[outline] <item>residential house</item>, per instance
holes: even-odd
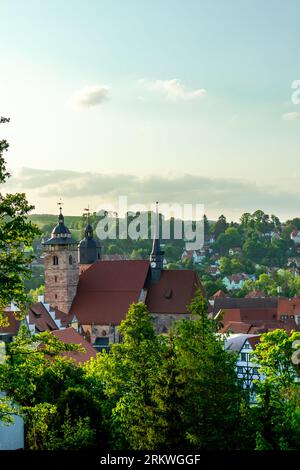
[[[240,274],[235,274],[227,276],[222,279],[222,281],[228,291],[240,290],[243,286],[245,281],[250,279],[252,278],[248,275],[244,273],[238,273]]]
[[[219,276],[221,272],[219,268],[219,266],[211,265],[207,267],[205,271],[208,272],[206,273],[212,276],[215,277]]]
[[[243,389],[248,391],[250,403],[256,403],[256,389],[255,380],[263,381],[264,377],[259,370],[259,365],[252,359],[251,354],[260,340],[260,335],[255,335],[239,333],[240,334],[234,334],[226,338],[225,345],[226,350],[237,354],[236,369],[237,377],[241,382]]]

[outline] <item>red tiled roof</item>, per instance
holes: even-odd
[[[54,310],[55,314],[55,318],[61,321],[61,325],[64,327],[66,327],[72,319],[73,317],[73,315],[67,314],[66,313],[59,310],[60,309],[55,308]]]
[[[278,301],[278,317],[283,314],[287,314],[292,315],[296,314],[300,315],[300,299],[296,297],[291,299],[283,298],[279,298]]]
[[[269,321],[273,322],[277,320],[277,312],[276,308],[263,308],[257,309],[253,308],[245,309],[240,309],[224,309],[223,321],[224,324],[234,321],[246,323],[250,323],[254,325],[258,322]]]
[[[253,351],[256,347],[256,346],[260,341],[260,336],[253,336],[248,338],[248,341],[252,347]]]
[[[146,303],[151,313],[188,313],[187,308],[191,301],[197,289],[202,288],[198,277],[195,271],[191,270],[164,270],[161,275],[160,282],[152,283],[149,288],[146,299]]]
[[[149,270],[149,261],[143,260],[128,260],[124,261],[99,261],[95,263],[86,271],[80,277],[77,292],[71,307],[70,314],[75,315],[81,324],[110,324],[118,325],[125,316],[131,303],[138,301],[141,291],[145,284]]]
[[[56,337],[64,343],[69,344],[74,344],[81,345],[85,350],[85,352],[66,352],[62,353],[62,355],[69,358],[73,358],[77,363],[88,361],[92,357],[96,356],[97,352],[80,334],[72,328],[68,328],[61,330],[56,330],[52,332]]]
[[[222,333],[228,332],[229,331],[235,334],[239,333],[248,334],[251,329],[252,325],[250,324],[245,323],[241,322],[232,321],[228,323],[219,331]]]
[[[293,238],[298,236],[298,235],[300,231],[300,230],[294,229],[291,233],[291,237],[293,237]]]
[[[224,297],[222,298],[227,297],[225,293],[220,289],[213,295],[214,300],[216,298]]]
[[[38,332],[57,330],[58,328],[56,324],[52,318],[49,313],[41,302],[38,302],[31,305],[28,311],[29,319],[29,324],[34,324],[37,331]]]
[[[20,326],[21,320],[18,320],[15,315],[14,312],[11,311],[7,311],[4,313],[4,317],[7,318],[9,325],[5,327],[0,327],[0,334],[8,334],[17,335],[18,331]]]
[[[265,298],[266,296],[262,291],[256,290],[254,290],[250,292],[244,297],[247,298]]]

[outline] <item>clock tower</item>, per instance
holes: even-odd
[[[159,229],[159,219],[158,206],[158,202],[156,202],[156,211],[155,226],[155,230],[152,249],[150,256],[151,278],[153,282],[158,282],[161,276],[161,273],[163,269],[164,252],[162,251],[160,246]]]
[[[65,225],[61,207],[62,203],[59,203],[60,209],[60,213],[58,217],[58,222],[52,231],[50,239],[43,243],[44,249],[45,275],[45,300],[52,308],[56,308],[65,313],[69,313],[73,300],[76,294],[79,278],[79,274],[77,241],[73,239],[67,226]]]

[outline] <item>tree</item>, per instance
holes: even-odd
[[[198,293],[192,301],[189,308],[192,315],[195,319],[193,321],[185,319],[179,322],[175,338],[176,344],[178,367],[179,372],[178,383],[181,387],[180,395],[181,401],[181,417],[186,443],[194,448],[205,450],[228,449],[237,447],[238,437],[238,432],[241,421],[240,409],[243,398],[242,392],[237,382],[235,371],[235,356],[225,351],[222,338],[216,335],[218,325],[216,321],[207,316],[207,303]]]
[[[65,403],[64,412],[70,402],[75,412],[73,386],[77,392],[79,387],[84,388],[84,371],[76,365],[74,361],[60,356],[61,352],[72,351],[83,351],[78,345],[64,344],[48,331],[31,336],[26,327],[21,327],[19,333],[13,342],[6,344],[6,358],[0,365],[0,390],[5,390],[7,399],[6,404],[17,403],[16,410],[0,408],[3,418],[3,412],[10,414],[14,411],[24,418],[26,426],[26,446],[30,449],[45,449],[49,439],[49,434],[59,436],[60,430],[64,424],[64,417],[67,421],[69,417],[62,414],[62,404]],[[85,418],[92,418],[87,416],[88,404],[88,398],[92,402],[87,392],[81,394],[83,413],[83,417],[77,412],[77,417],[85,420],[80,424],[81,428],[86,422]],[[74,426],[79,426],[77,419],[73,421]],[[93,408],[92,416],[96,418],[95,408]],[[95,427],[90,426],[96,434]],[[103,424],[100,419],[98,426]]]
[[[276,330],[271,332],[263,334],[260,342],[253,353],[254,359],[260,366],[260,371],[265,377],[264,382],[257,382],[258,402],[258,407],[256,411],[258,423],[256,446],[257,450],[275,450],[300,449],[300,427],[299,372],[298,368],[299,358],[299,352],[295,351],[294,344],[300,344],[300,332],[294,332],[290,334],[283,330]],[[297,357],[297,361],[292,359],[296,352]]]
[[[105,411],[106,419],[110,424],[110,431],[112,439],[111,444],[114,448],[127,448],[136,450],[143,449],[155,449],[159,439],[159,434],[153,425],[157,420],[157,408],[152,396],[153,382],[158,373],[161,362],[162,339],[156,335],[153,326],[147,307],[143,303],[131,304],[126,319],[121,322],[119,329],[122,339],[122,343],[112,345],[110,354],[103,354],[98,360],[92,362],[91,366],[103,384],[103,392],[106,398]]]
[[[0,322],[5,323],[6,319],[4,309],[12,300],[23,313],[28,300],[24,286],[24,279],[31,277],[29,265],[34,255],[25,252],[25,247],[30,246],[35,236],[40,233],[37,227],[27,219],[29,212],[35,207],[28,204],[24,193],[8,194],[4,195],[0,193]],[[6,140],[0,140],[0,184],[6,182],[10,175],[7,169],[4,154],[8,149],[9,145]],[[1,118],[0,123],[8,122],[8,119]]]
[[[217,238],[220,234],[225,232],[225,231],[228,226],[228,224],[224,215],[220,215],[218,219],[213,228],[215,238]]]
[[[217,238],[215,244],[215,246],[218,251],[219,252],[223,254],[227,253],[230,248],[239,247],[241,246],[242,242],[242,238],[240,234],[238,229],[235,227],[228,227],[225,231],[225,232],[220,234]]]

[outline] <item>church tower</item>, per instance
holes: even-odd
[[[79,277],[78,256],[77,241],[73,239],[69,230],[64,223],[64,217],[62,213],[61,202],[60,205],[60,213],[58,217],[58,223],[54,228],[51,234],[51,238],[43,243],[44,248],[45,270],[45,302],[50,304],[51,308],[57,308],[65,313],[69,312],[73,300],[76,294]]]
[[[89,222],[89,217],[90,215],[89,208],[84,210],[86,210],[87,224],[85,228],[85,232],[84,237],[79,243],[78,248],[78,255],[80,271],[82,272],[95,262],[101,260],[101,246],[99,242],[94,238],[93,229],[92,225]]]
[[[89,223],[86,225],[84,238],[80,241],[78,246],[79,262],[80,265],[89,265],[101,259],[101,245],[94,239],[92,226]]]
[[[164,253],[160,247],[159,224],[158,201],[156,203],[156,211],[155,230],[152,249],[150,256],[151,278],[153,282],[158,282],[160,278],[163,267]]]

